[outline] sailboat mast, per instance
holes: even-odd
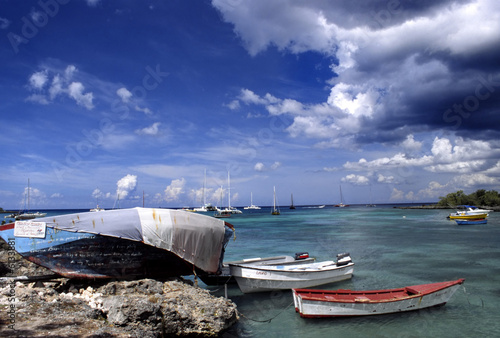
[[[223,202],[223,187],[221,184],[220,191],[220,206],[222,210]]]
[[[205,195],[206,183],[206,168],[204,171],[204,181],[202,195],[203,203],[203,207],[207,206],[206,205]]]
[[[273,196],[274,194],[273,203],[273,209],[271,213],[273,215],[279,215],[280,213],[278,209],[276,207],[276,197],[275,186],[273,186]]]
[[[273,186],[273,209],[276,210],[276,199],[275,186]]]
[[[231,191],[230,184],[230,174],[228,170],[228,209],[231,209],[231,203],[230,205],[231,198],[231,194],[230,189]]]

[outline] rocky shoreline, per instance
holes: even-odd
[[[167,280],[144,279],[131,281],[102,281],[74,280],[59,278],[46,281],[28,282],[16,281],[11,277],[23,275],[38,276],[50,274],[50,271],[24,260],[16,253],[14,272],[9,269],[11,262],[7,261],[7,244],[1,239],[0,277],[0,312],[0,336],[21,337],[171,337],[217,337],[239,320],[236,305],[230,300],[212,296],[207,290],[200,288],[181,278],[174,278]]]

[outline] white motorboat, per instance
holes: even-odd
[[[229,264],[250,264],[263,266],[281,264],[281,265],[288,264],[302,264],[314,262],[316,258],[309,257],[308,252],[302,252],[300,253],[296,253],[294,257],[286,255],[282,256],[265,257],[263,258],[259,257],[240,260],[236,261],[224,262],[217,274],[203,274],[199,275],[200,279],[207,285],[221,285],[229,283],[237,283],[230,272]]]
[[[458,206],[462,208],[463,209],[458,210],[454,213],[452,213],[447,217],[452,219],[458,216],[476,216],[478,215],[483,216],[485,213],[487,217],[490,212],[493,212],[493,210],[486,209],[482,209],[474,206],[465,205],[461,205],[463,206]]]
[[[230,273],[236,280],[240,289],[244,293],[262,292],[269,291],[312,287],[331,283],[351,278],[353,273],[353,263],[349,254],[346,253],[337,255],[337,261],[327,261],[297,264],[256,264],[251,262],[237,263],[229,263]]]

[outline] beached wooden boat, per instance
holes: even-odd
[[[331,283],[351,278],[353,273],[353,263],[348,253],[337,255],[337,261],[327,261],[302,264],[275,264],[263,265],[250,263],[228,264],[230,268],[230,273],[236,280],[240,289],[244,293],[263,292],[277,290],[312,287]]]
[[[202,271],[216,273],[222,264],[224,246],[232,235],[232,224],[211,217],[178,210],[143,208],[134,208],[80,213],[41,218],[34,221],[24,221],[0,225],[0,236],[26,259],[45,267],[62,276],[70,278],[117,278],[124,279],[147,278],[159,278],[192,274]]]
[[[366,291],[336,290],[331,291],[327,290],[297,289],[293,289],[293,297],[296,311],[303,317],[308,318],[354,316],[359,316],[385,314],[416,310],[442,305],[446,303],[465,280],[459,279],[457,280],[437,283],[418,285],[394,289]]]

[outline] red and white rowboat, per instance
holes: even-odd
[[[457,279],[459,280],[436,283],[411,286],[393,289],[381,290],[360,291],[344,290],[333,290],[295,289],[293,291],[294,302],[296,311],[299,312],[301,317],[310,318],[348,316],[358,316],[384,314],[416,310],[436,306],[443,305],[448,301],[465,279]]]

